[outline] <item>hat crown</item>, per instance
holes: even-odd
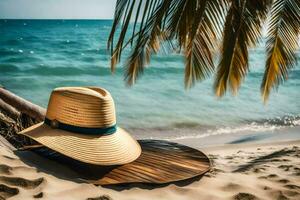
[[[75,126],[90,128],[103,128],[112,126],[116,124],[115,106],[112,98],[109,92],[104,89],[100,88],[92,87],[60,87],[62,88],[57,88],[52,91],[49,101],[46,116],[50,120],[56,120],[59,122]]]

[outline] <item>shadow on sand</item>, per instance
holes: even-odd
[[[245,164],[240,166],[232,172],[245,172],[249,170],[254,168],[255,166],[270,162],[279,157],[288,155],[292,153],[295,153],[295,151],[293,150],[282,149],[282,150],[277,151],[267,155],[262,156],[252,160],[249,162]]]

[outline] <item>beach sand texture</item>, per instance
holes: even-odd
[[[188,199],[244,199],[248,200],[261,199],[276,199],[280,200],[291,199],[300,199],[300,141],[294,141],[277,143],[241,145],[230,145],[201,149],[212,159],[213,165],[213,169],[198,180],[189,181],[167,185],[162,187],[138,184],[127,186],[102,187],[84,183],[77,179],[75,174],[64,167],[54,162],[40,157],[30,152],[25,154],[13,152],[15,149],[1,137],[0,142],[0,199],[78,199],[100,199],[104,200],[111,199],[125,200],[156,199],[173,199],[177,200]],[[50,174],[42,167],[46,165],[49,167],[58,168],[61,173],[55,174]],[[34,156],[36,163],[28,162],[27,156]]]

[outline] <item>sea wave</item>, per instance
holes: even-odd
[[[78,67],[58,66],[60,67],[54,66],[46,65],[42,65],[37,67],[25,70],[22,71],[22,73],[32,74],[36,75],[45,76],[61,76],[62,73],[65,76],[76,76],[76,75],[80,76],[84,74],[87,75],[98,75],[96,76],[102,75],[106,75],[110,74],[110,70],[107,68],[100,67],[96,66],[82,68]]]
[[[287,127],[293,127],[300,126],[300,115],[286,115],[288,116],[279,117],[272,119],[267,119],[259,121],[253,121],[250,123],[235,126],[219,127],[211,128],[213,127],[207,126],[204,128],[200,125],[192,124],[192,127],[188,128],[189,124],[185,125],[181,123],[179,126],[176,123],[175,129],[171,129],[174,134],[165,134],[165,137],[161,135],[150,137],[152,139],[174,140],[193,139],[205,138],[206,137],[220,135],[237,134],[235,133],[243,134],[263,132],[270,132],[281,129]],[[181,133],[190,133],[188,134],[176,134],[176,132]],[[160,131],[163,129],[159,128],[158,130]],[[168,128],[164,128],[165,131]],[[185,130],[179,130],[183,128]]]
[[[0,63],[0,69],[1,73],[14,72],[19,70],[19,67],[16,65],[12,64]]]
[[[8,45],[17,46],[22,44],[24,42],[22,40],[18,39],[10,39],[5,41],[4,41],[2,45]]]
[[[110,76],[111,72],[109,66],[101,67],[95,64],[80,64],[76,66],[71,66],[60,64],[62,66],[57,66],[57,64],[50,65],[48,64],[43,64],[43,61],[39,59],[31,57],[18,57],[14,58],[9,58],[5,60],[5,63],[0,65],[0,70],[4,69],[4,72],[10,72],[11,70],[3,68],[11,68],[18,65],[13,65],[20,62],[17,61],[28,62],[35,62],[36,67],[24,68],[15,67],[13,73],[25,73],[37,75],[44,75],[51,76],[53,75],[58,76],[65,75],[63,76],[79,75],[79,76],[83,75],[106,76]],[[184,70],[180,69],[171,67],[164,68],[147,68],[147,75],[151,75],[162,76],[173,74],[182,74]],[[116,74],[122,75],[125,70],[121,67],[116,68]],[[81,61],[87,63],[96,58],[90,57],[86,57]],[[15,64],[9,64],[13,62]]]
[[[28,56],[13,56],[9,57],[1,59],[1,62],[4,63],[15,63],[19,64],[24,63],[29,63],[34,64],[32,63],[42,62],[42,59],[36,58],[38,57]],[[29,52],[30,54],[30,51]]]
[[[279,117],[268,119],[259,120],[252,122],[259,125],[268,125],[281,126],[279,127],[286,126],[299,126],[300,124],[300,115],[286,115],[282,117]]]
[[[19,52],[11,50],[5,49],[0,49],[0,56],[12,56],[20,54],[19,53]]]

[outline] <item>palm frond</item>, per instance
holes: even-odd
[[[270,18],[270,22],[268,31],[267,42],[267,58],[266,67],[264,75],[261,86],[261,91],[264,102],[268,99],[270,92],[273,87],[278,87],[280,83],[281,83],[288,78],[288,70],[295,66],[296,58],[295,52],[298,47],[298,42],[300,27],[300,0],[278,0],[273,3]]]
[[[152,52],[157,53],[160,47],[161,41],[165,40],[163,34],[162,27],[164,19],[166,18],[165,14],[172,8],[172,1],[168,0],[164,1],[153,1],[149,0],[151,6],[147,7],[147,0],[143,13],[142,18],[142,22],[140,26],[140,30],[136,39],[135,40],[135,44],[131,53],[127,61],[125,75],[125,79],[128,85],[134,84],[139,75],[143,73],[145,65],[149,63]],[[143,24],[143,19],[146,19],[144,23]],[[138,13],[135,14],[138,15]]]
[[[214,88],[217,96],[224,96],[228,86],[235,95],[240,86],[242,81],[249,70],[248,65],[248,48],[255,45],[260,35],[262,23],[264,20],[271,2],[270,0],[232,0],[225,22],[221,55],[220,64],[219,62]]]
[[[214,64],[213,60],[215,49],[217,45],[218,37],[220,35],[226,10],[227,2],[220,0],[206,0],[202,1],[194,1],[195,5],[190,3],[188,8],[186,9],[189,14],[186,18],[182,23],[181,28],[178,30],[179,40],[184,48],[185,58],[186,59],[185,66],[185,87],[189,88],[194,85],[196,81],[202,80],[209,76],[214,70]],[[170,31],[174,33],[179,28],[174,28],[174,31]],[[183,29],[187,28],[184,26],[188,27],[186,31]],[[186,25],[188,21],[189,25]]]
[[[114,15],[114,19],[111,31],[109,36],[107,45],[108,49],[111,49],[112,58],[111,61],[111,68],[113,72],[117,63],[119,62],[121,54],[121,49],[123,41],[120,39],[123,37],[125,37],[128,25],[127,25],[125,31],[123,28],[122,32],[119,37],[118,44],[115,50],[113,50],[114,38],[114,36],[117,30],[117,26],[121,23],[123,14],[126,8],[127,11],[130,1],[126,0],[117,0],[116,5],[115,13]]]
[[[125,77],[129,85],[133,84],[139,74],[143,72],[145,64],[150,58],[151,51],[158,52],[160,37],[162,36],[161,29],[162,22],[165,14],[170,8],[172,1],[170,0],[146,0],[141,3],[141,1],[129,0],[118,0],[116,7],[122,9],[116,9],[113,25],[108,42],[108,46],[111,50],[111,68],[113,72],[116,65],[120,60],[121,54],[125,47],[130,44],[133,46],[133,50],[127,61]],[[129,24],[134,15],[135,12],[135,19],[133,25],[132,37],[128,37]],[[122,24],[120,32],[116,46],[114,46],[114,41],[113,39],[117,32],[117,26]],[[129,6],[129,12],[124,11],[125,5]],[[124,20],[121,20],[122,16]]]
[[[162,44],[166,45],[170,49],[183,49],[186,56],[185,79],[185,83],[186,87],[190,87],[196,80],[200,80],[210,75],[214,68],[213,63],[213,54],[215,45],[216,37],[221,31],[222,24],[226,11],[226,1],[222,0],[206,0],[202,1],[198,0],[143,0],[144,4],[139,3],[142,1],[126,0],[119,0],[116,7],[121,9],[116,9],[115,18],[109,40],[108,47],[112,49],[112,56],[111,61],[113,71],[115,66],[120,60],[121,53],[126,46],[130,44],[133,45],[131,54],[128,58],[126,66],[125,79],[129,85],[133,84],[139,75],[143,72],[145,65],[149,63],[151,54],[158,52]],[[129,27],[127,22],[134,16],[133,30],[132,35],[126,41],[126,34]],[[113,39],[116,32],[116,28],[118,24],[122,24],[118,41],[114,48]],[[126,12],[126,6],[130,10]],[[131,15],[135,12],[135,16]],[[177,41],[175,46],[174,41]]]

